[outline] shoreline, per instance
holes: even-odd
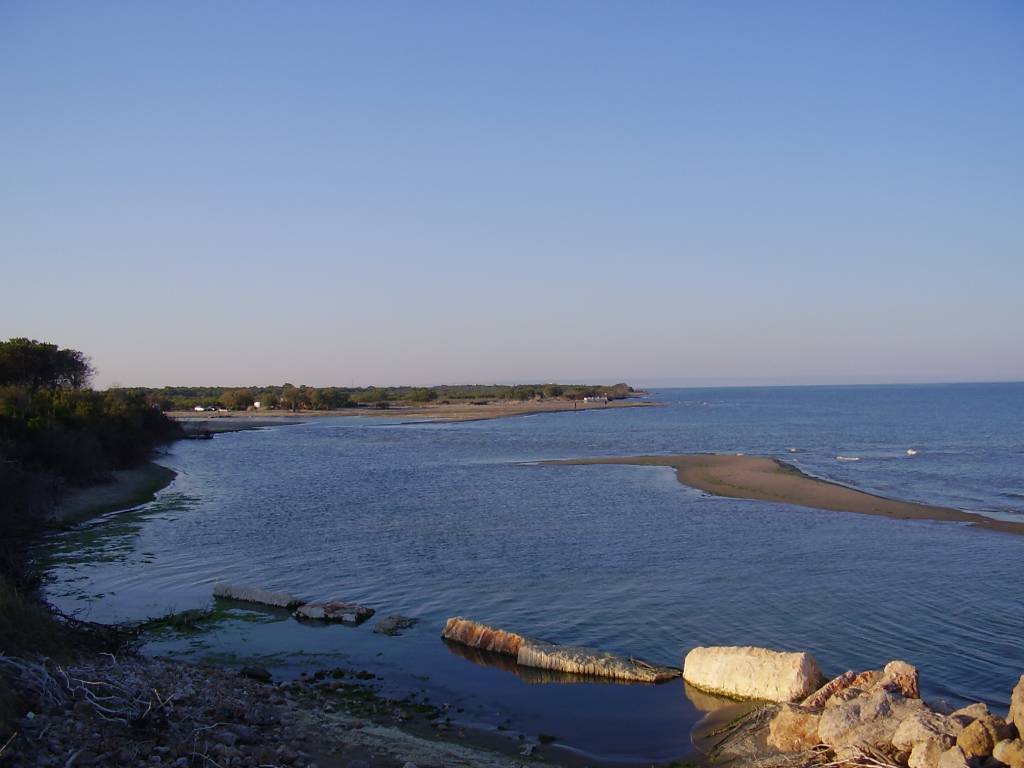
[[[149,460],[140,466],[112,472],[112,481],[70,490],[55,504],[50,513],[50,520],[58,526],[68,526],[108,512],[122,511],[153,500],[156,493],[169,485],[177,475],[175,471]]]
[[[490,402],[486,404],[457,403],[391,407],[386,409],[366,408],[350,408],[320,411],[311,410],[293,411],[261,411],[257,413],[238,411],[219,412],[208,416],[188,411],[168,411],[167,415],[183,425],[201,422],[213,422],[221,420],[263,422],[235,429],[210,427],[210,431],[224,432],[301,422],[309,418],[365,416],[375,418],[398,418],[413,417],[428,423],[457,423],[550,413],[603,411],[642,407],[659,407],[659,403],[629,398],[603,403],[558,400],[505,403]]]
[[[974,527],[1019,535],[1024,534],[1024,522],[1005,521],[953,508],[887,498],[809,475],[792,465],[774,458],[759,456],[705,454],[680,454],[552,460],[540,463],[547,465],[629,465],[670,467],[676,470],[676,477],[680,483],[717,496],[782,503],[824,510],[857,513],[902,520],[923,520],[966,523]]]

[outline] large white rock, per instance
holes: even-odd
[[[302,600],[286,593],[273,592],[257,588],[233,585],[222,583],[216,583],[213,590],[214,597],[241,601],[283,608],[293,608],[302,604]]]
[[[696,647],[685,656],[683,676],[687,683],[703,690],[736,698],[764,700],[778,702],[795,702],[803,699],[815,691],[822,681],[822,675],[816,662],[810,654],[802,652],[781,652],[755,647]]]

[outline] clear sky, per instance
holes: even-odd
[[[971,2],[569,2],[11,2],[0,7],[0,337],[29,336],[84,350],[99,370],[98,385],[303,383],[325,385],[562,380],[626,380],[632,383],[1024,380],[1024,2]]]

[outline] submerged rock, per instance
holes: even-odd
[[[302,600],[286,593],[273,592],[257,588],[233,585],[222,583],[217,583],[212,590],[215,598],[229,599],[282,608],[294,608],[303,604]]]
[[[413,627],[418,621],[418,619],[396,615],[387,616],[379,620],[373,628],[374,633],[392,636],[399,635],[404,630]]]
[[[777,702],[794,702],[804,699],[817,689],[823,679],[815,659],[809,653],[789,653],[754,647],[697,647],[685,655],[683,677],[689,684],[710,692],[745,699],[758,699]]]
[[[321,620],[329,622],[338,622],[350,624],[359,624],[372,616],[375,610],[355,603],[333,601],[319,603],[308,603],[301,606],[293,613],[296,618],[305,619]]]

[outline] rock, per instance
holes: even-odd
[[[985,757],[991,754],[996,743],[1012,738],[1013,730],[1002,718],[986,713],[968,724],[960,733],[957,738],[957,746],[963,750],[968,759]]]
[[[335,601],[329,601],[322,603],[308,603],[300,606],[293,614],[296,618],[321,620],[331,622],[338,622],[350,624],[359,624],[371,617],[374,613],[373,609],[354,603]]]
[[[1011,768],[1024,768],[1024,740],[1018,739],[1004,739],[995,745],[992,752],[992,756],[1001,763]]]
[[[819,709],[823,707],[831,696],[850,687],[856,677],[855,673],[851,671],[847,671],[831,680],[801,702],[802,707],[813,709]]]
[[[347,763],[346,768],[370,768],[370,764],[364,760],[352,760]]]
[[[971,768],[963,751],[960,747],[955,746],[941,754],[936,768]]]
[[[777,702],[791,702],[804,699],[818,688],[822,675],[814,658],[809,653],[789,653],[754,647],[696,647],[685,656],[683,677],[691,685],[710,692],[738,698],[767,700]]]
[[[374,633],[395,636],[400,634],[404,630],[412,627],[419,621],[416,619],[395,614],[387,616],[378,621],[373,630]]]
[[[965,707],[956,710],[950,714],[950,718],[954,720],[965,727],[978,718],[988,714],[988,709],[986,705],[982,703],[974,703]]]
[[[911,751],[908,761],[908,768],[936,768],[939,764],[942,756],[946,749],[937,739],[931,738],[916,743]]]
[[[834,748],[865,745],[877,748],[885,748],[892,744],[897,730],[901,722],[912,715],[923,713],[927,709],[920,700],[907,700],[899,694],[879,688],[851,699],[826,708],[822,714],[818,730],[818,736],[820,741]]]
[[[273,592],[257,588],[231,585],[224,583],[218,583],[214,585],[213,593],[215,598],[229,599],[283,608],[294,608],[303,604],[302,600],[286,593]]]
[[[960,730],[959,725],[951,721],[946,717],[925,708],[920,711],[912,712],[900,722],[892,738],[892,745],[901,751],[910,751],[919,743],[932,740],[941,747],[940,752],[951,748],[956,742],[957,735]]]
[[[408,761],[401,767],[404,768],[418,768],[418,767],[414,762]]]
[[[1013,690],[1011,696],[1009,712],[1007,720],[1015,726],[1019,739],[1024,739],[1024,675],[1022,675]]]
[[[235,735],[239,744],[246,745],[252,745],[260,742],[260,737],[253,729],[246,725],[242,724],[230,724],[226,728]]]
[[[767,739],[769,746],[782,752],[796,752],[808,749],[819,743],[818,734],[818,728],[821,716],[807,708],[790,704],[784,704],[769,724],[769,733]]]
[[[223,732],[218,732],[213,735],[213,740],[228,747],[234,747],[238,741],[238,736],[234,733],[230,731],[221,731]]]
[[[259,666],[244,666],[239,671],[239,676],[264,683],[272,681],[272,674],[264,668]]]
[[[535,745],[531,744],[527,744],[522,747],[519,754],[522,756],[527,757],[532,756],[535,750]]]
[[[442,633],[444,639],[467,646],[514,657],[519,666],[639,682],[657,682],[678,677],[681,672],[676,668],[660,666],[630,657],[625,657],[589,648],[555,644],[498,629],[460,617],[448,618]]]
[[[968,724],[958,736],[956,746],[960,748],[968,759],[985,757],[991,754],[996,742],[992,730],[985,725],[984,718],[980,718]]]
[[[877,681],[876,685],[890,691],[898,692],[908,699],[920,699],[918,669],[905,661],[895,660],[888,663],[883,670],[881,678]]]
[[[529,638],[524,638],[517,655],[517,663],[521,666],[638,682],[660,682],[678,677],[680,673],[677,668],[660,666],[638,659],[578,646],[559,645]]]

